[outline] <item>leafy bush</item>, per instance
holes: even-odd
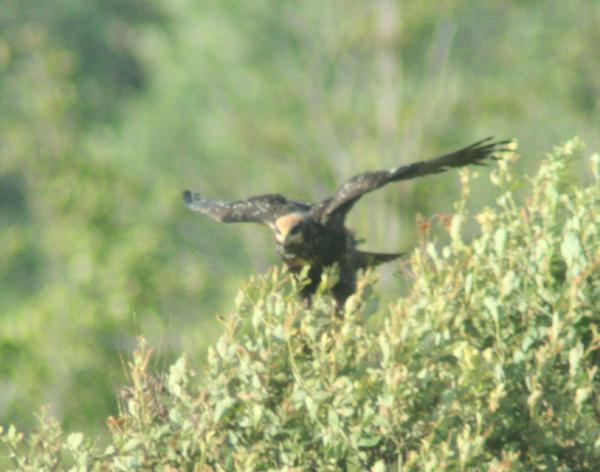
[[[110,445],[101,447],[78,432],[64,437],[57,422],[42,415],[41,430],[26,438],[11,427],[1,436],[15,467],[26,470],[66,468],[105,470],[423,470],[428,471],[451,470],[600,470],[600,399],[598,387],[600,292],[600,158],[596,154],[590,161],[594,181],[582,187],[567,178],[569,162],[579,146],[574,140],[551,154],[530,182],[532,188],[523,205],[517,205],[514,191],[524,181],[515,177],[504,160],[490,176],[501,193],[494,208],[486,208],[475,217],[482,233],[468,244],[460,234],[468,219],[464,209],[469,193],[470,174],[463,172],[463,197],[447,225],[450,241],[442,247],[426,237],[412,255],[405,271],[413,278],[411,291],[386,310],[379,310],[373,292],[374,274],[368,273],[361,278],[357,294],[348,300],[343,318],[336,317],[329,297],[318,294],[310,310],[296,300],[299,284],[279,268],[251,280],[238,296],[236,312],[224,320],[225,333],[209,353],[209,367],[198,386],[184,355],[164,375],[150,373],[151,350],[142,338],[129,366],[131,384],[120,393],[120,415],[108,419]],[[336,277],[332,270],[322,285],[325,290]]]

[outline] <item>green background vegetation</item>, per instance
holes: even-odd
[[[478,5],[465,1],[246,1],[43,1],[3,0],[0,9],[0,423],[30,428],[41,405],[47,404],[68,430],[94,431],[104,427],[104,418],[117,413],[116,389],[125,382],[124,358],[128,358],[140,333],[159,351],[157,371],[185,351],[195,367],[205,363],[207,350],[222,330],[215,317],[233,311],[235,295],[248,274],[261,273],[276,262],[269,233],[258,227],[221,226],[185,212],[180,201],[180,190],[189,187],[214,197],[235,198],[271,191],[309,200],[326,197],[340,182],[358,172],[429,157],[490,135],[518,139],[524,159],[516,164],[521,172],[532,171],[551,146],[576,134],[592,149],[600,149],[600,62],[598,58],[600,4],[588,1],[496,1]],[[416,244],[415,213],[453,212],[452,197],[458,179],[455,173],[383,191],[361,202],[350,222],[375,250],[408,250]],[[387,277],[377,287],[384,300],[394,300],[405,289],[404,277]],[[477,209],[494,200],[486,179],[474,185]],[[569,179],[587,179],[582,166],[575,165]]]

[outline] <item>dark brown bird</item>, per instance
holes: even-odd
[[[301,296],[309,302],[318,287],[324,268],[336,264],[339,268],[339,281],[331,288],[338,310],[342,309],[347,298],[354,293],[356,286],[356,274],[358,270],[393,260],[401,256],[398,252],[394,254],[366,252],[357,249],[357,239],[345,226],[345,217],[356,202],[365,194],[389,183],[443,172],[452,168],[470,165],[484,165],[483,160],[497,158],[498,153],[507,151],[510,141],[493,142],[493,138],[487,138],[457,151],[429,160],[398,167],[394,169],[362,173],[352,178],[340,187],[333,196],[315,204],[289,200],[279,194],[269,194],[252,197],[245,200],[231,202],[204,198],[200,195],[187,190],[182,194],[187,207],[220,222],[230,223],[247,222],[259,223],[269,227],[274,233],[277,253],[293,273],[299,273],[304,266],[309,266],[309,283],[302,289]]]

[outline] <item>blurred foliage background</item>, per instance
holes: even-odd
[[[593,150],[600,146],[600,107],[600,3],[585,1],[494,1],[481,4],[459,0],[408,2],[397,0],[358,1],[220,0],[87,0],[2,0],[0,11],[0,425],[12,422],[25,429],[35,422],[32,413],[48,402],[68,429],[94,430],[102,427],[102,418],[116,411],[115,392],[124,375],[122,365],[140,332],[159,348],[165,363],[184,350],[200,363],[220,330],[216,317],[230,310],[241,280],[276,263],[269,232],[259,227],[219,225],[185,211],[180,200],[181,190],[189,187],[213,197],[232,199],[273,191],[309,201],[327,196],[340,182],[358,172],[431,157],[490,135],[518,139],[523,155],[539,157],[560,141],[578,134]],[[349,220],[372,249],[409,250],[415,239],[415,213],[450,212],[458,176],[445,175],[379,192],[362,201]],[[398,293],[402,280],[390,277],[381,287],[390,297]],[[492,201],[482,181],[480,205]]]

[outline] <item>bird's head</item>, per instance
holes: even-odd
[[[273,225],[276,241],[283,246],[286,247],[303,244],[305,242],[306,216],[300,213],[291,213],[278,218]]]

